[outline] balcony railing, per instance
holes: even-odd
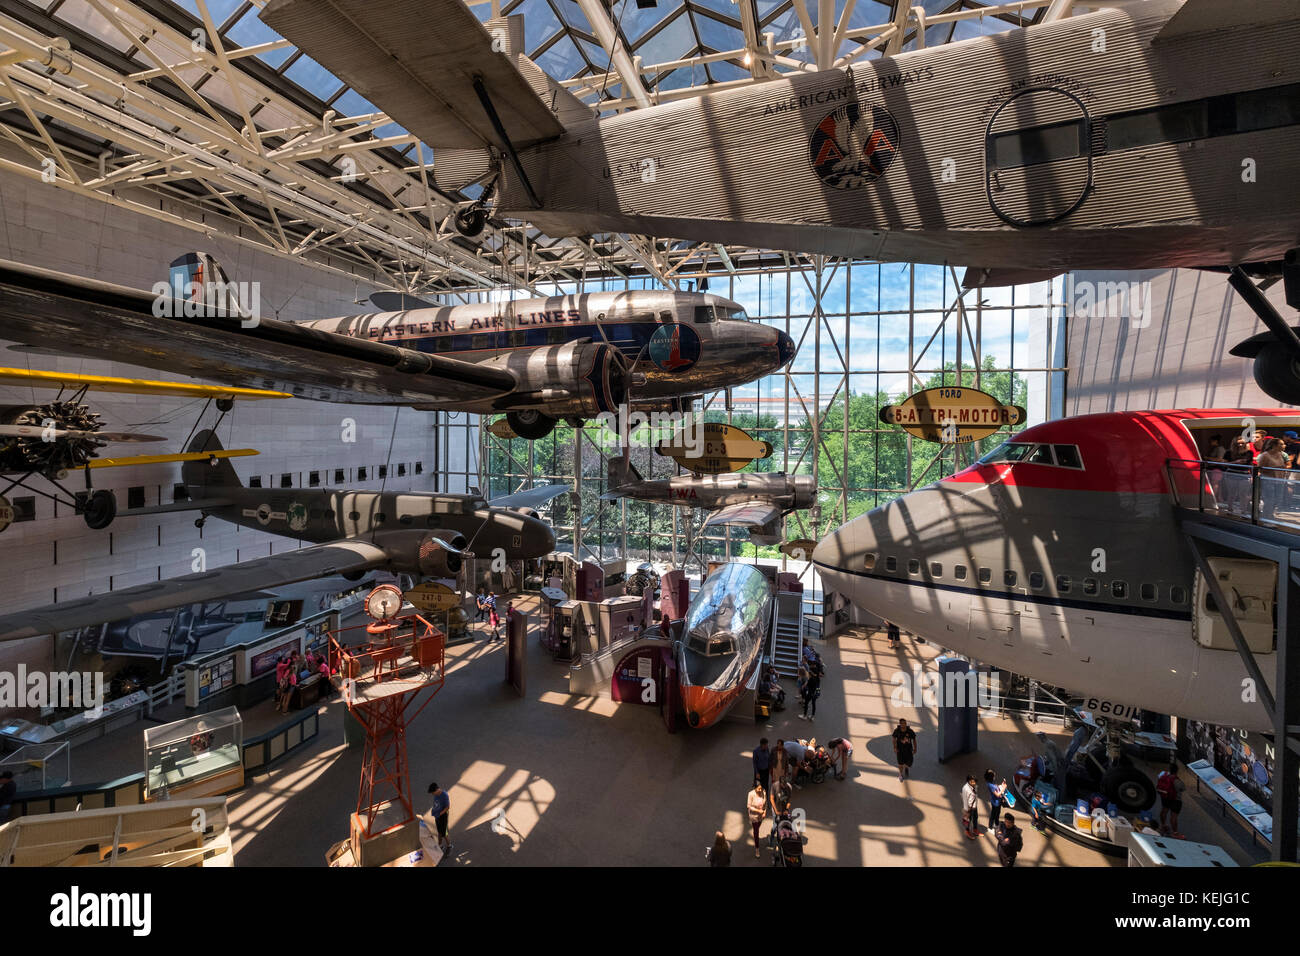
[[[1166,470],[1172,497],[1178,507],[1290,531],[1300,531],[1300,470],[1228,463],[1217,461],[1167,459]]]

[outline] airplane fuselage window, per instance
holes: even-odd
[[[908,573],[911,575],[915,575],[920,573],[920,562],[916,559],[908,559]]]
[[[1035,571],[1030,573],[1029,578],[1029,584],[1030,588],[1036,591],[1041,591],[1045,585],[1045,580],[1044,575],[1040,572]]]
[[[987,161],[990,168],[1011,168],[1037,165],[1086,155],[1088,150],[1088,124],[1084,119],[998,134],[989,139]]]
[[[1056,578],[1056,588],[1059,593],[1070,593],[1072,582],[1070,576],[1066,575],[1058,575]]]
[[[1099,593],[1099,584],[1097,579],[1089,578],[1084,578],[1082,584],[1083,592],[1085,595],[1094,596]]]
[[[1018,577],[1018,573],[1014,570],[1008,569],[1004,571],[1004,586],[1009,587],[1014,587],[1017,585]]]
[[[1184,605],[1188,603],[1188,598],[1186,589],[1181,586],[1175,585],[1170,588],[1170,598],[1171,602],[1177,605]]]
[[[874,569],[876,563],[877,557],[875,553],[867,553],[864,558],[864,566],[865,570],[870,571]]]
[[[978,579],[979,583],[984,584],[990,583],[992,575],[991,569],[984,567],[980,567],[978,570]]]
[[[957,580],[965,580],[967,576],[967,567],[959,564],[954,566],[954,575]]]
[[[354,522],[359,521],[361,516],[358,511],[353,511],[349,513],[349,520]]]
[[[887,556],[885,560],[885,567],[886,571],[891,572],[897,571],[897,559],[893,556]]]
[[[943,567],[941,563],[937,562],[932,562],[930,565],[930,572],[933,578],[941,578],[943,575]]]
[[[252,476],[249,480],[249,488],[260,488],[263,486],[261,476]]]
[[[1127,583],[1123,581],[1117,580],[1112,582],[1111,589],[1113,597],[1120,600],[1127,599],[1128,595]]]
[[[1143,601],[1153,602],[1158,599],[1158,588],[1155,584],[1143,583],[1140,587],[1140,595]]]
[[[345,470],[341,469],[335,469],[334,472],[333,480],[335,484],[342,484],[346,482]]]
[[[713,306],[696,306],[694,312],[694,322],[697,324],[705,324],[713,322],[715,317]]]
[[[309,487],[317,487],[320,483],[320,473],[317,471],[313,471],[309,473]]]
[[[357,481],[367,481],[367,469],[363,466],[357,469]]]
[[[1300,125],[1300,84],[1293,84],[1228,94],[1109,115],[1093,121],[1105,131],[1105,152],[1115,152],[1163,144],[1174,144]],[[988,139],[986,162],[990,168],[1010,168],[1036,165],[1089,154],[1088,122],[1079,120],[1002,133]]]

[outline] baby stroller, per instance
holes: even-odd
[[[833,764],[829,754],[824,748],[819,746],[816,750],[808,753],[796,776],[796,781],[802,786],[810,782],[820,784],[833,772]]]
[[[777,819],[775,828],[769,838],[773,851],[773,866],[790,867],[802,867],[802,839],[788,815],[783,814]]]

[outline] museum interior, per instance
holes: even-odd
[[[1249,867],[1300,861],[1300,89],[1300,3],[1150,0],[5,0],[0,18],[0,866],[479,867]]]

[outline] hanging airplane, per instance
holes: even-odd
[[[794,357],[795,345],[787,333],[747,319],[742,306],[712,294],[657,291],[593,293],[460,306],[432,306],[295,323],[259,316],[243,286],[231,283],[218,263],[204,253],[189,253],[172,262],[169,282],[146,292],[0,260],[0,336],[39,350],[122,362],[227,383],[277,389],[304,398],[486,414],[504,411],[514,433],[529,440],[544,437],[561,418],[576,423],[626,405],[684,402],[710,391],[741,385],[780,369]],[[84,334],[92,322],[98,335]]]
[[[1292,548],[1300,511],[1286,473],[1207,462],[1213,436],[1226,447],[1244,429],[1263,429],[1274,437],[1300,426],[1296,410],[1231,409],[1106,413],[1059,420],[1026,429],[964,470],[853,519],[820,542],[811,556],[826,590],[844,594],[855,604],[957,653],[1094,698],[1088,709],[1125,717],[1136,708],[1238,728],[1274,731],[1260,695],[1242,691],[1254,682],[1218,609],[1226,592],[1246,643],[1270,687],[1282,630],[1295,635],[1296,622],[1275,621],[1278,565],[1198,543],[1181,530],[1178,505],[1249,521],[1255,507]]]
[[[1300,0],[1109,0],[1101,10],[999,33],[817,71],[805,70],[600,117],[519,52],[522,27],[510,17],[481,23],[461,0],[273,0],[259,14],[264,21],[436,151],[445,147],[481,152],[475,176],[491,176],[485,195],[497,216],[528,221],[552,237],[621,232],[851,257],[964,265],[978,281],[996,284],[998,270],[1014,270],[1020,281],[1036,281],[1073,269],[1209,268],[1226,271],[1269,332],[1240,346],[1268,395],[1300,405],[1300,339],[1259,294],[1253,280],[1285,278],[1289,305],[1300,303],[1300,86],[1293,76],[1294,51],[1300,47]],[[1016,13],[1015,3],[985,13]],[[441,184],[462,186],[449,171]]]
[[[187,575],[0,616],[0,641],[23,639],[336,574],[355,581],[374,568],[435,577],[455,577],[466,556],[504,555],[507,560],[539,558],[555,549],[554,531],[534,510],[550,498],[570,490],[565,484],[531,489],[488,501],[479,496],[437,493],[351,491],[343,489],[261,489],[244,487],[230,462],[217,457],[222,447],[210,429],[196,433],[187,449],[194,456],[181,467],[188,498],[170,504],[120,511],[119,518],[188,511],[199,511],[198,527],[211,516],[250,528],[314,543],[301,549]]]
[[[753,472],[701,475],[683,475],[664,480],[646,481],[624,455],[610,459],[607,466],[608,491],[601,495],[601,501],[610,501],[625,497],[651,503],[706,510],[710,512],[702,528],[729,525],[747,528],[751,540],[757,545],[775,544],[781,540],[780,520],[793,511],[812,507],[816,500],[816,488],[812,476]]]
[[[251,456],[259,453],[252,449],[216,450],[199,454],[134,455],[112,458],[98,458],[100,449],[111,443],[142,443],[167,441],[163,437],[137,433],[104,431],[102,418],[85,400],[89,391],[204,398],[224,412],[232,408],[235,400],[289,399],[288,393],[256,389],[246,389],[14,368],[0,368],[0,385],[19,385],[33,389],[59,389],[54,401],[0,406],[0,476],[17,476],[0,490],[0,531],[4,531],[13,517],[6,495],[17,486],[62,504],[82,515],[88,527],[98,531],[109,526],[119,511],[113,491],[92,488],[92,472],[98,469]],[[81,495],[67,490],[61,482],[74,470],[84,470],[86,489]],[[37,477],[55,488],[63,498],[28,484]]]

